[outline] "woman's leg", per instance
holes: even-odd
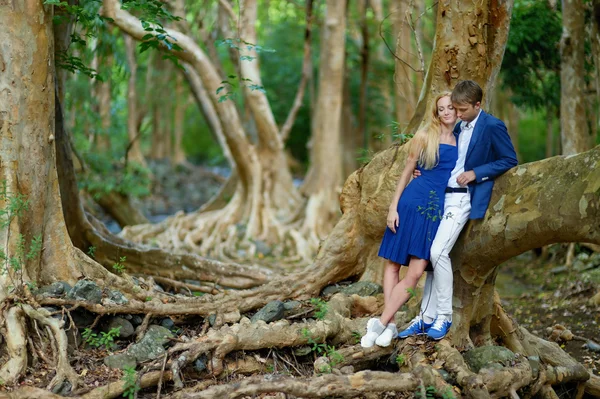
[[[419,279],[422,275],[427,265],[427,260],[420,259],[415,257],[411,257],[406,275],[392,290],[388,301],[386,299],[384,310],[380,318],[380,322],[385,326],[392,320],[395,314],[402,305],[407,302],[411,295],[408,289],[414,289],[416,286]]]
[[[399,270],[401,265],[397,263],[390,260],[385,260],[385,266],[383,280],[383,288],[385,304],[389,301],[393,289],[399,282]]]

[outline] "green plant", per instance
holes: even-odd
[[[87,253],[91,258],[95,258],[95,253],[96,247],[94,246],[90,246],[88,249]]]
[[[318,320],[322,320],[324,319],[326,315],[328,310],[327,306],[328,306],[326,302],[319,298],[311,298],[310,303],[315,307],[315,311],[314,315]]]
[[[361,333],[357,331],[353,331],[352,334],[353,340],[354,338],[354,343],[357,344],[361,341],[362,335]]]
[[[120,257],[118,262],[116,262],[112,267],[114,271],[118,274],[122,274],[125,270],[125,265],[123,264],[126,260],[126,257],[124,256],[122,257]]]
[[[404,365],[406,360],[405,361],[405,356],[404,354],[401,354],[397,355],[395,360],[398,366],[400,367]]]
[[[411,298],[416,297],[416,292],[414,288],[410,287],[406,289],[407,293],[409,293],[410,296],[409,299],[413,299]]]
[[[303,328],[301,332],[303,336],[307,341],[308,344],[312,346],[311,351],[316,352],[320,355],[326,351],[326,344],[316,342],[312,336],[311,331],[307,328]]]
[[[18,234],[16,238],[16,249],[13,254],[9,255],[0,249],[0,257],[2,264],[0,271],[3,274],[7,274],[12,283],[10,289],[22,290],[23,284],[23,275],[22,271],[27,261],[33,260],[41,253],[42,247],[42,238],[39,234],[34,236],[28,243],[23,234]],[[5,207],[0,209],[0,227],[7,230],[6,237],[7,242],[11,242],[11,226],[12,222],[16,217],[20,217],[29,210],[29,201],[25,195],[19,193],[15,194],[9,193],[6,181],[2,181],[0,188],[0,201],[4,202]],[[28,282],[29,289],[35,289],[35,282]]]
[[[103,346],[110,351],[114,346],[114,338],[119,336],[121,327],[120,326],[114,328],[107,332],[101,332],[99,337],[95,332],[89,328],[85,328],[82,334],[84,341],[90,346],[98,348]]]
[[[124,387],[123,396],[129,399],[133,399],[138,391],[140,390],[140,386],[137,380],[136,372],[134,367],[125,367],[123,370],[123,376],[122,380],[124,381]]]
[[[431,386],[427,386],[425,389],[425,393],[424,397],[422,391],[421,386],[415,393],[415,397],[421,399],[434,399],[435,397],[435,391],[436,393],[435,387]]]
[[[334,346],[326,346],[327,356],[329,359],[329,363],[332,368],[341,363],[344,361],[344,356],[336,350]]]

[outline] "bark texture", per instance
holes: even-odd
[[[324,238],[331,226],[337,219],[338,212],[336,200],[339,188],[342,183],[342,164],[339,152],[340,133],[344,75],[346,11],[346,1],[339,1],[327,0],[326,5],[326,12],[322,34],[320,59],[329,61],[322,64],[319,71],[319,87],[315,115],[313,121],[311,144],[311,166],[306,175],[303,191],[309,198],[306,210],[306,218],[304,222],[304,230],[310,234],[316,234],[318,239]]]
[[[584,58],[585,24],[584,12],[585,8],[583,0],[562,0],[562,11],[563,31],[560,44],[561,56],[561,103],[560,107],[561,119],[561,131],[562,153],[568,155],[588,150],[591,145],[588,129],[586,114],[586,100],[584,92],[585,87]]]

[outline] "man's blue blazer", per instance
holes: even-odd
[[[482,110],[476,123],[470,142],[466,156],[464,171],[474,170],[477,180],[469,184],[469,189],[471,200],[471,206],[470,219],[479,219],[484,217],[489,204],[494,184],[494,179],[518,164],[515,151],[506,127],[502,121],[495,117],[486,113]],[[460,123],[455,126],[454,132],[456,135],[460,134]]]

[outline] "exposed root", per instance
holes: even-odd
[[[50,312],[44,309],[33,309],[30,305],[24,304],[20,305],[25,313],[31,318],[36,320],[43,325],[47,326],[52,331],[52,336],[55,340],[57,345],[55,349],[55,354],[57,359],[56,370],[56,375],[49,384],[48,389],[53,389],[60,386],[67,380],[71,385],[72,389],[76,389],[79,384],[79,379],[77,374],[70,365],[68,358],[67,348],[68,344],[67,336],[64,330],[62,329],[64,322],[60,320],[50,317]]]
[[[439,354],[439,358],[445,362],[444,366],[447,371],[455,375],[456,380],[468,393],[471,398],[490,398],[490,394],[486,388],[482,376],[474,373],[470,370],[461,354],[454,348],[450,344],[447,340],[443,340],[438,343],[437,350]]]
[[[109,399],[121,397],[127,387],[125,381],[120,380],[95,389],[81,396],[81,399]],[[143,375],[139,380],[139,385],[140,389],[156,386],[160,380],[167,381],[171,380],[171,374],[168,370],[163,373],[160,371],[153,371]]]
[[[21,307],[11,307],[4,311],[5,329],[2,330],[8,353],[9,359],[0,370],[0,379],[5,383],[14,383],[19,376],[24,373],[27,366],[26,331],[24,324],[24,313]]]
[[[362,394],[392,391],[397,392],[413,392],[420,384],[413,373],[394,373],[370,371],[363,371],[351,375],[328,375],[307,379],[302,379],[274,376],[264,376],[248,379],[230,384],[214,386],[198,393],[186,393],[182,395],[174,395],[175,398],[197,399],[206,398],[238,398],[244,396],[266,393],[281,392],[299,397],[309,397],[313,398],[336,397],[354,398]]]

